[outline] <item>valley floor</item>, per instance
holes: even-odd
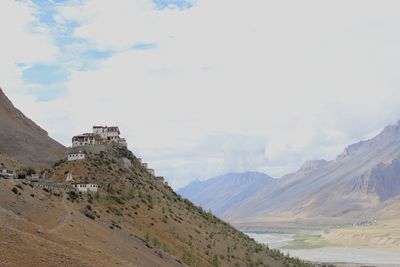
[[[267,244],[273,248],[278,248],[284,252],[297,257],[316,262],[323,262],[334,263],[338,266],[369,266],[396,267],[400,266],[400,225],[394,221],[387,221],[385,222],[379,222],[375,225],[350,227],[346,227],[329,231],[325,230],[310,230],[309,226],[304,229],[286,228],[283,229],[273,228],[261,230],[258,228],[256,232],[249,232],[248,234],[257,241]]]
[[[349,227],[341,229],[336,229],[332,231],[324,236],[329,241],[348,246],[359,246],[377,248],[393,251],[400,253],[400,226],[399,222],[395,221],[386,221],[382,222],[378,222],[378,224],[364,227]]]

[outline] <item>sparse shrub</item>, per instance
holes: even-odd
[[[26,173],[21,171],[17,173],[17,178],[20,179],[25,179],[26,177]]]
[[[261,244],[257,244],[255,248],[255,253],[259,253],[259,252],[263,251],[264,248],[263,247]]]
[[[85,216],[93,220],[95,220],[96,216],[94,211],[92,209],[90,205],[88,205],[84,208],[83,212]]]
[[[15,187],[14,186],[11,190],[14,194],[18,194],[18,189]]]
[[[55,165],[52,166],[57,167],[66,161],[64,160],[66,159],[63,159],[59,161],[53,164]]]
[[[196,259],[193,253],[189,251],[185,251],[182,257],[182,261],[187,264],[190,265],[194,265],[196,261]]]
[[[134,198],[135,196],[135,189],[131,188],[133,189],[130,189],[127,193],[126,199],[127,198],[129,200]]]
[[[145,237],[145,239],[148,243],[150,241],[150,237],[149,233],[146,233],[144,239]]]
[[[26,167],[28,168],[24,168],[23,171],[26,175],[31,175],[36,174],[36,170],[31,167]]]
[[[69,193],[68,191],[69,198],[73,201],[77,199],[78,198],[78,194],[74,191],[70,191]]]
[[[17,184],[16,187],[17,187],[21,190],[23,191],[24,190],[21,184]]]
[[[156,247],[160,247],[161,243],[155,236],[152,241],[153,245]]]
[[[219,261],[217,255],[213,255],[210,260],[211,266],[215,267],[219,267],[220,266]]]
[[[109,195],[107,195],[106,200],[109,201],[117,203],[122,205],[126,203],[125,202],[123,198],[119,196]]]
[[[116,222],[112,220],[111,223],[111,225],[109,227],[112,229],[119,228],[117,229],[122,229],[122,227],[116,223]]]
[[[123,216],[123,212],[119,209],[111,207],[110,206],[110,211],[114,213],[116,215],[122,217]]]

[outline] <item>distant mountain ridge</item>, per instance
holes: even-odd
[[[66,152],[66,148],[48,136],[47,132],[40,127],[27,117],[11,103],[0,87],[0,152],[9,156],[19,161],[24,165],[35,167],[46,167],[64,157]]]
[[[305,162],[297,172],[286,175],[279,179],[273,179],[269,177],[258,177],[259,173],[230,174],[217,177],[201,182],[197,181],[181,189],[178,193],[229,221],[239,226],[259,225],[277,225],[288,222],[299,224],[315,223],[313,224],[347,223],[363,219],[395,218],[400,216],[400,210],[393,209],[397,202],[400,206],[400,121],[399,123],[385,127],[382,132],[373,138],[350,145],[333,161],[317,160]]]
[[[210,210],[218,216],[222,216],[233,209],[238,205],[242,203],[250,197],[261,188],[272,186],[276,180],[263,173],[257,172],[246,172],[244,173],[232,173],[215,177],[205,181],[195,181],[178,191],[182,196],[189,199],[198,205],[203,207],[205,209]]]
[[[386,127],[379,135],[369,140],[362,141],[347,147],[334,161],[313,161],[305,164],[295,173],[287,175],[278,180],[274,186],[269,188],[262,188],[242,203],[234,210],[224,214],[224,218],[239,224],[253,223],[257,222],[261,223],[273,220],[290,221],[348,221],[365,216],[374,217],[370,211],[379,207],[384,207],[388,201],[400,195],[400,123]]]
[[[385,201],[397,196],[400,195],[400,159],[394,159],[388,162],[379,164],[358,178],[353,188],[353,191],[357,191],[364,192],[368,194],[375,194],[379,197],[380,201]]]

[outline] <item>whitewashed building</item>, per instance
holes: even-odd
[[[86,193],[91,192],[97,192],[98,190],[98,185],[96,184],[72,184],[73,187],[80,192]]]
[[[85,153],[81,151],[74,153],[70,153],[68,156],[68,161],[83,160],[85,159]]]
[[[112,127],[106,126],[93,126],[93,134],[101,136],[104,140],[105,139],[117,142],[120,138],[120,132],[119,127],[115,126],[110,126]]]
[[[6,169],[2,169],[0,173],[0,176],[7,177],[13,177],[15,176],[14,172]]]
[[[36,180],[40,178],[40,175],[38,174],[33,174],[26,176],[26,178],[32,180]]]
[[[92,133],[85,133],[83,134],[74,136],[72,139],[72,147],[83,146],[87,146],[99,144],[102,142],[102,138],[99,136]]]

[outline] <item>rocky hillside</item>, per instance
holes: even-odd
[[[0,190],[5,193],[0,194],[0,244],[1,266],[141,266],[310,266],[297,260],[288,258],[257,243],[228,224],[176,194],[171,188],[148,173],[132,153],[126,149],[115,146],[111,151],[98,154],[89,153],[85,160],[72,162],[60,161],[46,171],[49,179],[62,181],[67,173],[72,173],[75,182],[96,183],[100,186],[99,192],[94,194],[59,193],[33,186],[25,182],[0,179]]]
[[[14,172],[22,168],[22,164],[16,160],[11,158],[8,156],[0,153],[0,170],[5,169],[10,170]]]
[[[225,216],[229,220],[239,224],[257,224],[287,222],[324,224],[349,223],[359,220],[368,219],[368,220],[379,219],[378,214],[370,212],[378,207],[384,208],[386,204],[400,194],[400,124],[386,127],[377,137],[347,147],[342,154],[332,161],[315,161],[305,164],[298,172],[285,176],[272,188],[265,188],[260,190],[236,209]],[[392,216],[399,216],[400,212]]]
[[[263,188],[270,188],[276,180],[263,173],[255,172],[247,172],[243,173],[232,173],[212,178],[205,181],[196,181],[177,191],[179,194],[189,199],[206,210],[210,210],[218,216],[224,216],[224,214],[229,213],[259,190]]]
[[[20,111],[15,107],[0,88],[0,152],[9,156],[19,161],[24,165],[40,168],[49,166],[53,163],[65,156],[66,148],[48,136],[47,132],[41,128],[28,118]]]

